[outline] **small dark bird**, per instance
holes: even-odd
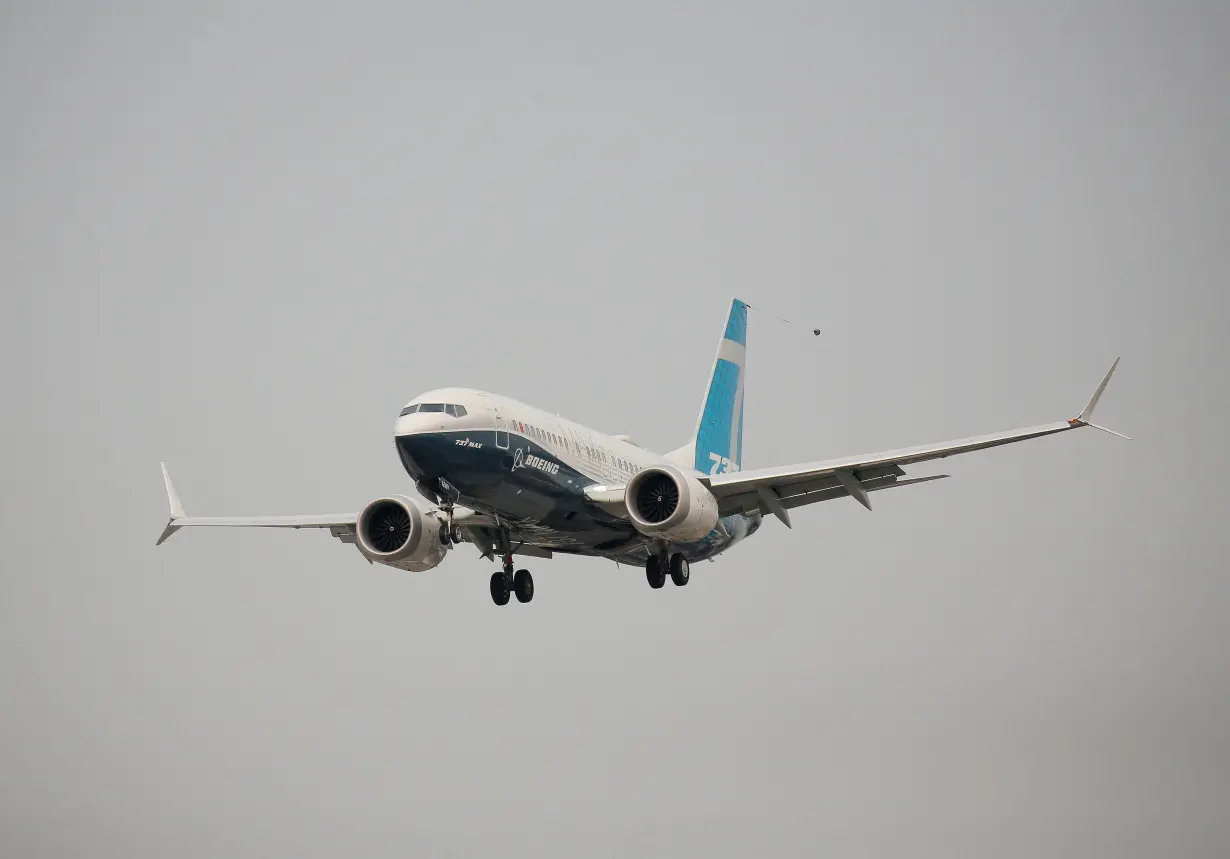
[[[815,336],[819,336],[821,334],[821,330],[817,328],[818,329],[813,329],[813,333]]]

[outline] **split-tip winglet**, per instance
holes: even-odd
[[[160,545],[164,542],[180,528],[175,524],[176,520],[185,517],[185,513],[168,471],[165,463],[160,463],[168,498],[171,516],[164,530],[155,544]]]
[[[1078,416],[1067,421],[1072,427],[1087,426],[1129,440],[1129,436],[1103,426],[1093,423],[1091,419],[1098,403],[1105,390],[1121,359],[1117,357]]]
[[[173,485],[169,472],[165,463],[160,463],[166,489],[172,517],[177,518],[185,517],[185,513],[177,493]]]

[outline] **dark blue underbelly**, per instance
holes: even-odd
[[[395,439],[401,461],[411,478],[459,504],[498,517],[521,535],[560,550],[607,557],[631,564],[640,564],[648,555],[646,540],[625,520],[605,513],[585,502],[584,489],[598,482],[549,454],[531,440],[510,432],[507,447],[497,447],[495,430],[455,430],[400,436]],[[759,527],[760,515],[725,517],[715,531],[700,541],[671,547],[696,561],[713,556]]]

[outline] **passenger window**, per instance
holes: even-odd
[[[419,409],[420,413],[441,413],[445,411],[445,405],[440,403],[431,403],[427,404],[422,404]]]
[[[400,416],[403,416],[416,413],[419,409],[419,404],[414,404],[404,408],[400,413]]]

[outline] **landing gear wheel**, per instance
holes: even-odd
[[[687,585],[690,579],[690,566],[688,560],[680,553],[676,553],[670,557],[670,575],[673,583],[677,586],[682,587]]]
[[[510,597],[510,590],[508,580],[503,572],[497,572],[491,575],[490,584],[490,591],[493,602],[497,605],[502,606],[508,604]]]
[[[646,565],[646,575],[648,583],[651,588],[658,589],[663,587],[665,583],[666,573],[665,565],[661,556],[654,554],[648,558]]]
[[[522,603],[527,603],[532,600],[534,593],[534,582],[532,576],[528,570],[523,569],[516,572],[513,583],[513,587],[518,601]]]

